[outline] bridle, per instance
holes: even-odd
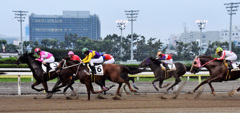
[[[55,70],[60,69],[60,71],[65,70],[63,69],[67,69],[73,67],[78,66],[77,69],[76,74],[75,72],[76,76],[79,70],[80,66],[82,63],[75,64],[68,66],[67,65],[66,61],[67,62],[65,59],[62,59],[63,63],[62,67],[60,68],[59,67]]]
[[[216,59],[213,59],[207,62],[202,65],[201,66],[200,58],[197,56],[196,56],[192,64],[190,72],[192,71],[193,66],[199,68],[203,67],[207,64],[215,60]]]

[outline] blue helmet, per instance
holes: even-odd
[[[99,52],[100,55],[103,56],[103,52]]]

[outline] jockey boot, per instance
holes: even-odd
[[[167,63],[164,63],[164,68],[165,66],[166,70],[170,70]]]
[[[228,70],[234,69],[233,68],[233,67],[231,63],[231,61],[227,60],[228,66]]]
[[[48,74],[51,69],[50,64],[50,63],[47,63],[43,66],[46,66],[47,70],[47,72]]]
[[[94,76],[96,73],[95,67],[94,66],[90,66],[90,67],[92,71],[91,81],[95,81],[94,78],[95,80],[95,76]]]

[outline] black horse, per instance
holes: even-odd
[[[47,73],[43,71],[42,66],[42,62],[36,61],[34,56],[33,53],[28,53],[26,52],[17,59],[16,64],[25,63],[27,63],[29,67],[33,74],[33,76],[36,81],[37,82],[33,83],[31,87],[35,90],[39,92],[44,90],[48,93],[47,98],[51,98],[52,97],[52,93],[59,91],[58,89],[54,88],[52,88],[57,90],[55,90],[49,91],[48,88],[47,81],[57,78],[59,76],[57,72],[56,74],[56,71],[51,71],[50,74],[47,74]],[[39,89],[35,88],[35,86],[40,84],[41,82],[44,88]],[[61,79],[59,79],[58,83],[66,84],[67,81],[61,81]],[[71,89],[73,90],[72,86]],[[54,86],[57,87],[57,85]]]
[[[162,62],[152,57],[147,57],[149,58],[144,59],[139,66],[144,67],[149,66],[153,72],[155,76],[156,79],[152,82],[153,85],[156,90],[158,90],[158,88],[153,84],[157,81],[159,81],[159,87],[162,88],[166,87],[171,84],[168,84],[162,87],[162,85],[163,81],[172,77],[172,75],[175,79],[175,83],[167,89],[167,92],[180,82],[181,82],[181,81],[180,77],[184,75],[186,73],[187,69],[187,67],[181,63],[174,63],[176,67],[176,70],[170,71],[163,70],[160,66],[160,65]]]

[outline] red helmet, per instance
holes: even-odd
[[[41,52],[41,49],[39,48],[35,48],[34,52],[37,53],[37,52]]]

